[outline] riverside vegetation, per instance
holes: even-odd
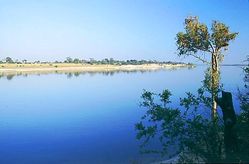
[[[141,105],[146,111],[139,122],[135,126],[137,133],[137,139],[141,140],[141,151],[145,153],[158,153],[163,156],[167,155],[169,157],[177,155],[174,162],[203,162],[207,163],[222,162],[249,162],[248,156],[249,152],[248,146],[249,130],[249,98],[248,83],[249,65],[244,68],[245,76],[245,87],[238,93],[240,102],[240,107],[239,114],[235,114],[232,102],[232,94],[224,91],[220,79],[222,74],[219,69],[219,63],[223,60],[224,52],[227,48],[230,41],[235,39],[237,33],[230,32],[229,27],[222,23],[214,20],[210,33],[206,25],[199,22],[198,17],[190,17],[185,20],[185,33],[181,32],[177,34],[177,43],[179,52],[179,56],[185,55],[194,57],[205,63],[209,66],[205,74],[202,87],[198,89],[196,94],[188,92],[186,97],[180,99],[180,103],[178,108],[170,106],[172,93],[166,89],[161,93],[157,94],[149,91],[144,91],[141,97],[142,99]],[[151,143],[155,142],[155,138],[160,143],[160,147],[154,148]],[[205,59],[203,54],[210,54],[211,61]],[[217,103],[220,107],[222,112],[217,112],[218,108]],[[169,151],[171,147],[175,147],[174,151]],[[211,113],[211,117],[208,117],[207,113]],[[222,98],[218,97],[222,94]],[[169,160],[165,163],[173,161]]]
[[[173,69],[183,67],[194,67],[194,65],[189,63],[187,64],[180,62],[163,62],[148,60],[128,60],[124,61],[111,59],[97,60],[92,59],[88,60],[73,59],[69,57],[64,61],[46,62],[36,61],[32,62],[25,60],[20,61],[16,60],[14,61],[12,58],[8,57],[0,62],[0,72],[3,76],[11,74],[11,75],[27,73],[41,73],[64,72],[108,72],[123,71],[127,72],[140,71],[146,71],[164,69]]]
[[[1,65],[6,64],[80,64],[99,65],[134,65],[153,64],[166,64],[173,65],[182,64],[186,64],[182,62],[160,61],[152,60],[133,60],[135,59],[129,60],[116,60],[112,58],[106,58],[102,60],[96,60],[92,58],[91,58],[88,60],[75,58],[67,57],[66,60],[62,61],[56,61],[52,62],[42,61],[37,60],[32,62],[25,59],[20,61],[19,60],[15,60],[10,57],[6,57],[5,59],[1,60],[0,59],[0,63]],[[191,63],[188,63],[188,65],[191,65]]]

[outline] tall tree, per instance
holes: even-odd
[[[230,31],[228,26],[218,21],[213,21],[212,26],[210,30],[208,28],[206,24],[200,23],[198,17],[189,17],[185,19],[185,32],[179,32],[176,37],[178,50],[178,56],[192,56],[196,58],[202,62],[211,65],[211,78],[212,98],[213,102],[212,109],[212,117],[215,118],[217,109],[217,104],[215,100],[217,97],[217,92],[219,84],[219,63],[223,61],[224,55],[224,51],[226,51],[229,45],[230,41],[234,40],[238,34]],[[205,54],[209,54],[210,61],[205,59]]]

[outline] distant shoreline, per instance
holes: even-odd
[[[246,64],[221,64],[221,66],[243,66],[243,67],[248,65]]]
[[[116,65],[96,64],[92,64],[94,65],[88,64],[80,64],[66,63],[68,64],[62,63],[55,63],[51,64],[0,64],[0,73],[19,73],[40,72],[38,73],[47,72],[61,71],[74,72],[99,72],[104,71],[102,72],[113,71],[137,71],[150,70],[167,69],[171,69],[183,67],[194,67],[194,65],[186,64],[151,64],[131,65]]]
[[[220,66],[242,66],[243,67],[248,65],[246,64],[220,64]],[[197,66],[207,66],[207,64],[194,64]]]

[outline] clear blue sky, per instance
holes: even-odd
[[[189,58],[183,60],[176,55],[175,37],[176,33],[183,30],[183,26],[184,18],[191,15],[195,15],[199,16],[200,20],[210,25],[213,20],[219,20],[229,25],[231,30],[240,33],[238,37],[231,45],[230,49],[227,53],[225,63],[238,63],[245,59],[246,55],[249,55],[249,0],[87,0],[0,0],[0,58],[2,59],[8,56],[19,59],[38,60],[63,60],[68,56],[88,59],[92,57],[98,59],[108,58],[112,57],[116,59],[143,59],[185,61],[197,62],[195,59]]]

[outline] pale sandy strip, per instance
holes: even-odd
[[[0,68],[0,72],[2,73],[13,72],[39,72],[58,71],[78,71],[82,72],[87,71],[126,71],[143,70],[148,70],[167,69],[171,69],[181,67],[185,67],[187,66],[182,64],[174,65],[165,65],[151,64],[149,65],[123,65],[119,66],[107,65],[101,65],[85,66],[87,65],[80,66],[62,67],[64,66],[52,67],[28,67],[24,68],[18,67],[4,68]]]

